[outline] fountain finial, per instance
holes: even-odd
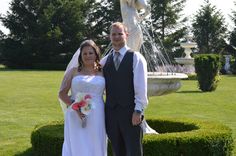
[[[185,49],[184,53],[186,54],[185,57],[186,58],[192,58],[190,54],[192,53],[192,49],[190,48],[194,48],[198,45],[194,42],[193,43],[192,36],[189,34],[188,34],[185,36],[186,42],[180,43],[180,46],[184,48]]]

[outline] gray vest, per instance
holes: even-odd
[[[114,108],[118,106],[125,107],[129,107],[130,109],[134,109],[135,104],[134,103],[134,94],[133,73],[133,52],[132,52],[128,50],[122,60],[117,71],[115,68],[112,52],[108,57],[106,63],[103,68],[104,78],[105,76],[106,88],[106,102],[105,107],[112,108]]]

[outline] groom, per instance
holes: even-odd
[[[138,52],[134,52],[126,45],[128,34],[126,26],[119,22],[117,22],[112,24],[110,32],[110,37],[112,44],[112,52],[101,60],[101,64],[103,65],[103,69],[106,85],[105,119],[106,125],[106,130],[109,140],[111,141],[113,153],[114,156],[143,156],[142,141],[142,130],[140,124],[142,121],[142,116],[144,108],[146,107],[148,102],[147,97],[147,64],[143,56]]]

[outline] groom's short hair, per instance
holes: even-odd
[[[111,31],[111,30],[114,26],[115,27],[123,28],[125,33],[128,33],[128,29],[126,25],[120,22],[116,22],[112,24],[110,28],[110,33]]]

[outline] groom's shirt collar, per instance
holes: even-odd
[[[123,47],[119,50],[118,50],[122,57],[123,59],[123,57],[127,51],[127,50],[131,49],[126,45]],[[113,48],[113,55],[114,57],[115,50]]]

